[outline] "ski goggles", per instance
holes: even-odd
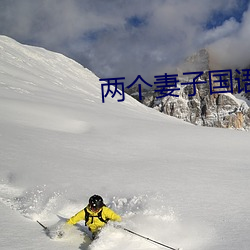
[[[90,205],[89,207],[91,211],[96,212],[100,210],[102,208],[96,207],[98,206],[95,206],[91,205],[93,206]]]

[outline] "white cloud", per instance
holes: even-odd
[[[212,29],[204,32],[204,35],[201,35],[201,39],[200,39],[203,44],[210,44],[215,41],[217,41],[221,39],[232,35],[233,33],[234,35],[238,33],[238,29],[240,28],[240,24],[234,19],[236,18],[230,18],[230,19],[225,21],[222,25]]]
[[[242,22],[237,24],[233,25],[232,32],[228,32],[228,35],[217,40],[209,46],[210,51],[213,57],[214,67],[220,68],[224,67],[233,68],[237,67],[240,68],[250,65],[250,56],[248,52],[250,51],[250,8],[247,9],[249,10],[245,12],[243,16]],[[227,25],[224,25],[224,29],[225,27]]]
[[[101,77],[125,77],[133,81],[139,73],[152,80],[154,75],[163,74],[181,60],[209,43],[213,42],[214,48],[221,47],[218,42],[232,46],[236,43],[226,40],[233,38],[230,33],[238,30],[240,38],[248,37],[249,31],[243,32],[248,27],[245,23],[247,19],[246,14],[244,24],[239,24],[233,19],[224,22],[224,24],[214,30],[204,31],[204,26],[211,17],[213,12],[220,9],[228,13],[237,7],[237,0],[199,0],[157,0],[153,1],[147,0],[74,0],[70,1],[64,0],[51,0],[37,1],[29,0],[15,1],[1,0],[0,5],[0,32],[23,42],[29,41],[52,50],[61,52],[80,61]],[[145,21],[143,25],[138,27],[129,25],[128,20],[136,16]]]

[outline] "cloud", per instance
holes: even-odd
[[[211,30],[206,30],[206,25],[213,17],[214,12],[220,10],[229,17],[237,7],[237,0],[199,0],[157,0],[153,1],[149,0],[74,0],[70,1],[64,0],[49,0],[39,1],[27,0],[17,1],[1,0],[0,5],[0,33],[10,36],[22,42],[41,46],[51,50],[57,51],[77,60],[101,77],[126,77],[127,84],[131,83],[139,74],[152,83],[154,75],[166,73],[173,68],[182,60],[202,47],[212,44],[213,53],[217,53],[225,45],[231,48],[240,43],[230,34],[237,33],[240,39],[248,39],[249,33],[247,26],[248,18],[246,13],[241,24],[236,19],[230,18],[223,23]],[[244,47],[249,46],[245,43]]]
[[[221,27],[217,28],[220,29],[223,34],[223,31],[226,35],[221,37],[221,39],[215,39],[215,41],[209,45],[209,50],[212,56],[213,63],[213,67],[221,69],[226,67],[231,68],[242,68],[250,66],[250,54],[248,53],[250,50],[250,8],[244,13],[241,23],[235,23],[235,21],[232,21],[231,25],[228,25],[228,23],[224,23]],[[214,32],[216,33],[216,29]],[[232,28],[227,27],[229,26]]]
[[[236,33],[237,33],[240,27],[240,25],[233,17],[228,20],[224,21],[224,23],[220,26],[216,26],[218,27],[205,31],[204,33],[201,37],[200,42],[203,44],[210,44],[217,41]]]

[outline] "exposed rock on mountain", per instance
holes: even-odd
[[[179,91],[175,91],[175,94],[179,97],[170,96],[166,96],[162,98],[159,98],[159,94],[153,88],[143,93],[144,98],[141,102],[144,104],[168,115],[176,117],[197,125],[226,128],[243,129],[247,130],[250,126],[250,109],[243,97],[240,99],[236,98],[232,93],[220,93],[210,94],[210,83],[214,89],[214,86],[218,87],[218,79],[212,75],[210,82],[208,72],[211,70],[209,53],[206,49],[202,49],[197,53],[187,59],[183,64],[178,67],[178,80],[180,81],[178,85]],[[204,74],[196,80],[196,84],[180,85],[184,82],[193,82],[193,78],[198,76],[194,74],[187,77],[183,76],[183,72],[197,72],[202,70]],[[138,99],[136,91],[133,92],[132,96]],[[196,94],[192,96],[194,93],[193,85],[196,89]],[[237,85],[234,81],[235,90],[237,90]],[[206,81],[206,83],[200,83]]]

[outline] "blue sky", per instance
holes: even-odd
[[[232,67],[236,65],[245,66],[250,60],[247,51],[250,51],[250,19],[249,0],[139,0],[46,0],[42,1],[24,0],[0,0],[0,34],[9,36],[20,42],[38,46],[62,53],[76,60],[94,72],[100,77],[126,77],[128,84],[135,79],[137,75],[142,75],[149,83],[157,75],[167,73],[173,69],[188,56],[205,47],[210,49],[217,67]]]
[[[233,17],[237,22],[241,23],[242,21],[243,15],[246,10],[247,12],[249,1],[247,0],[241,0],[237,2],[237,4],[236,8],[230,9],[232,10],[228,12],[224,12],[223,9],[219,9],[212,12],[211,15],[206,24],[206,28],[209,29],[215,28],[223,24],[225,20],[227,20]]]

